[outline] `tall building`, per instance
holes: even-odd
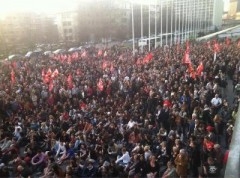
[[[19,50],[25,48],[26,51],[32,50],[34,49],[36,44],[47,42],[50,39],[55,42],[57,41],[58,32],[56,30],[56,26],[54,26],[53,22],[53,18],[50,18],[46,16],[30,12],[18,12],[14,13],[11,13],[5,16],[5,18],[1,20],[0,37],[0,49],[2,45],[3,46],[5,47],[4,51],[7,51],[7,53],[15,53],[21,51]]]
[[[193,27],[196,28],[201,29],[205,31],[217,27],[217,28],[221,28],[222,24],[222,16],[224,7],[224,3],[223,0],[174,0],[175,12],[177,17],[180,17],[181,21],[182,20],[186,17],[187,21],[193,22],[195,26]]]
[[[124,0],[118,1],[120,0],[96,0],[93,5],[93,1],[84,1],[84,3],[79,4],[78,12],[78,16],[79,32],[80,33],[79,40],[82,41],[100,41],[106,39],[124,38],[129,37],[129,30],[131,26],[129,26],[130,22],[130,10],[129,1]]]
[[[63,11],[65,12],[61,12],[57,14],[56,15],[56,23],[58,28],[59,38],[60,42],[73,42],[77,40],[78,38],[78,18],[77,20],[78,15],[77,11]]]
[[[228,14],[228,19],[240,20],[240,0],[230,0]]]

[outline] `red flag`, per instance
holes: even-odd
[[[189,52],[188,54],[186,50],[183,58],[183,64],[191,64],[191,59],[190,61]]]
[[[196,78],[196,74],[193,68],[191,62],[188,66],[188,71],[190,75],[191,78],[195,79]]]
[[[150,53],[144,57],[143,62],[144,63],[149,63],[153,58],[153,57],[152,53]]]
[[[86,51],[84,51],[81,55],[82,58],[85,58],[86,56]]]
[[[102,79],[100,78],[97,84],[97,87],[99,91],[103,91],[104,87]]]
[[[72,76],[73,75],[69,74],[67,80],[68,88],[71,89],[73,88],[73,85]]]
[[[14,84],[16,82],[15,73],[13,69],[12,68],[11,75],[11,83]]]
[[[214,40],[214,51],[215,53],[220,52],[220,47],[216,40]]]
[[[199,77],[204,69],[203,63],[201,62],[197,68],[197,74]]]
[[[189,57],[190,51],[189,41],[187,41],[186,44],[186,48],[184,56],[182,62],[183,60],[183,64],[191,64],[190,55]]]
[[[98,56],[102,56],[102,52],[103,54],[102,50],[99,49],[98,54]]]
[[[59,69],[55,69],[51,76],[53,78],[57,77],[59,73],[58,70]]]
[[[46,74],[46,75],[51,76],[52,74],[52,72],[50,68],[49,68]]]

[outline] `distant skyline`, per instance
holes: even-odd
[[[81,0],[0,0],[0,5],[1,3],[0,10],[0,18],[5,16],[6,14],[14,12],[22,12],[29,11],[39,13],[49,14],[53,14],[61,11],[68,10],[74,10]],[[228,11],[229,3],[230,0],[224,0],[224,11]],[[128,0],[130,1],[132,0]]]

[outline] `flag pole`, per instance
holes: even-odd
[[[177,43],[180,43],[181,37],[181,9],[180,2],[177,2],[179,6],[178,8],[179,12],[178,23],[178,36]]]
[[[196,0],[198,1],[198,11],[197,9],[198,14],[197,27],[198,33],[200,32],[200,0]],[[197,34],[197,35],[198,35],[198,34]]]
[[[150,17],[151,19],[150,12],[150,1],[149,3],[149,50],[150,52],[151,48],[150,44],[151,46],[150,42],[151,42],[150,38],[151,32],[151,26],[150,28],[151,24],[151,20]]]
[[[204,16],[205,16],[204,25],[204,32],[206,35],[207,27],[207,6],[208,6],[206,2],[205,5],[205,9],[204,7],[205,11]]]
[[[189,0],[187,2],[187,13],[188,11],[187,16],[187,28],[188,32],[187,35],[189,41],[190,38],[190,15],[191,15],[190,11],[191,13],[190,4]]]
[[[187,2],[189,1],[186,1],[185,8],[185,23],[184,27],[185,31],[184,29],[185,33],[185,41],[187,41],[187,34],[188,20],[188,11],[189,11]]]
[[[174,0],[174,44],[176,44],[177,39],[176,41],[177,35],[176,36],[177,27],[177,18],[176,7],[176,3]]]
[[[197,11],[197,7],[198,3],[196,2],[199,0],[194,0],[195,2],[195,21],[194,25],[195,33],[195,37],[197,37],[197,30],[198,26],[197,25],[197,19],[198,21],[197,17],[198,13]]]
[[[194,13],[192,7],[191,9],[191,13],[190,26],[190,33],[192,37],[194,36],[193,31],[193,22],[194,16],[193,18]]]
[[[155,0],[155,48],[157,48],[157,0]]]
[[[182,1],[183,5],[182,3],[182,43],[184,40],[184,18],[185,20],[184,15],[184,10],[185,12],[184,7],[184,1]]]
[[[133,1],[132,4],[132,35],[133,45],[132,43],[133,47],[133,52],[132,50],[133,53],[133,57],[135,54],[135,38],[134,25],[134,16],[133,5]]]
[[[141,1],[141,39],[143,39],[143,5]],[[141,43],[141,51],[143,54],[143,46]]]
[[[163,20],[162,17],[163,13],[162,12],[162,0],[160,0],[161,12],[161,41],[160,39],[161,43],[161,48],[163,43],[162,36],[163,32],[162,21]]]
[[[172,46],[173,30],[173,0],[171,2],[171,40],[170,45]]]
[[[166,41],[166,45],[168,45],[168,1],[166,1],[166,7],[167,5],[166,10],[166,39],[165,37]]]

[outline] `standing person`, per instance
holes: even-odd
[[[120,158],[118,155],[117,161],[116,159],[115,163],[121,166],[127,166],[130,161],[131,157],[130,159],[129,153],[124,146],[122,149],[122,155]]]
[[[213,111],[213,115],[216,115],[221,107],[222,105],[222,100],[217,93],[216,95],[215,93],[215,97],[211,99],[211,102]]]
[[[200,151],[197,147],[197,145],[195,141],[191,141],[189,145],[189,161],[191,173],[190,173],[192,177],[197,177],[199,176],[198,167],[200,167],[201,163],[200,156],[201,156],[201,152]]]
[[[208,157],[207,162],[208,163],[205,163],[203,167],[204,175],[205,176],[209,178],[213,178],[216,177],[216,178],[220,176],[220,169],[219,167],[212,157]]]
[[[154,178],[159,177],[159,172],[160,166],[156,160],[156,157],[153,155],[152,154],[149,158],[149,160],[148,160],[146,168],[147,178]]]
[[[176,178],[177,176],[176,169],[173,163],[174,162],[168,161],[167,165],[167,169],[164,173],[162,177],[163,178]]]
[[[181,178],[185,178],[187,177],[188,169],[188,157],[184,149],[181,149],[180,152],[174,161],[174,162],[176,166],[176,171],[179,177]]]

